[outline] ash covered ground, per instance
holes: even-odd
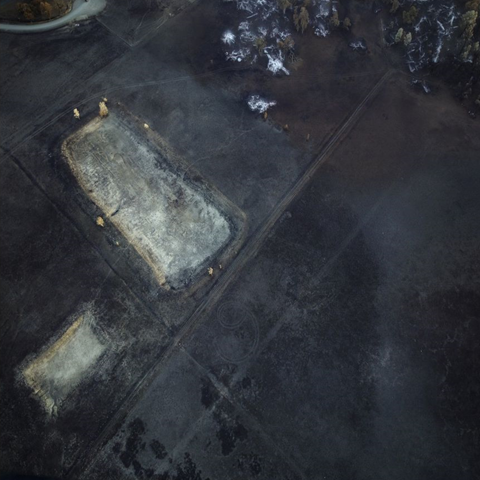
[[[72,479],[234,480],[243,479],[353,479],[474,480],[479,478],[480,258],[480,127],[478,123],[478,2],[277,1],[133,1],[110,1],[99,16],[47,32],[28,35],[0,34],[1,214],[1,263],[0,473]],[[99,135],[82,136],[94,124]],[[101,118],[99,102],[110,112]],[[161,283],[165,272],[173,289]]]

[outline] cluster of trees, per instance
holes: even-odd
[[[461,32],[459,49],[461,57],[466,60],[472,56],[473,53],[476,58],[480,52],[480,43],[475,37],[476,33],[480,30],[478,26],[480,18],[480,0],[467,0],[465,4],[465,12],[462,16],[460,22],[460,28]],[[415,5],[411,5],[408,9],[401,11],[401,17],[404,25],[413,25],[417,19],[419,14],[419,10]],[[405,28],[399,28],[395,36],[395,43],[403,43],[407,46],[412,40],[412,34],[405,31]],[[383,0],[384,3],[391,6],[390,13],[395,14],[398,10],[400,6],[399,0]]]
[[[311,0],[304,0],[300,2],[297,0],[277,0],[278,8],[285,14],[288,9],[293,9],[293,20],[296,30],[304,33],[308,26],[309,22],[309,16],[308,7],[310,6]]]
[[[294,9],[293,19],[295,27],[297,31],[301,31],[301,33],[304,33],[308,26],[309,22],[309,13],[306,7],[301,5],[300,10],[298,6]]]
[[[419,12],[418,8],[414,5],[412,5],[407,9],[401,11],[401,15],[402,21],[405,26],[413,24],[416,20],[418,16]],[[408,32],[404,27],[399,27],[395,35],[394,40],[396,44],[402,44],[408,46],[412,41],[413,37],[411,32]],[[383,0],[383,4],[384,3],[390,6],[390,13],[395,14],[399,11],[400,5],[401,7],[399,0]],[[393,27],[393,21],[392,24]]]
[[[468,11],[473,10],[478,12],[480,9],[480,0],[468,0],[465,5],[465,9]]]
[[[405,10],[402,12],[402,16],[404,23],[409,24],[411,24],[410,25],[414,23],[418,16],[419,10],[413,5],[412,5],[409,10]]]
[[[409,9],[402,11],[402,18],[403,22],[410,25],[414,23],[418,16],[419,10],[415,5],[411,5]],[[401,5],[399,0],[382,0],[385,4],[390,6],[390,14],[394,14],[397,12]],[[478,0],[471,0],[476,1]]]
[[[456,32],[450,40],[450,45],[455,45],[446,62],[438,64],[433,67],[435,72],[444,77],[446,81],[450,83],[456,93],[463,101],[471,99],[471,107],[470,114],[474,116],[480,107],[480,0],[465,0],[463,13],[458,20]],[[398,0],[381,0],[390,6],[390,12],[399,16],[400,25],[395,36],[395,43],[407,45],[412,41],[412,34],[406,31],[417,22],[420,13],[418,8],[410,2],[403,4],[402,10]]]
[[[258,37],[257,39],[256,37],[254,44],[255,46],[258,50],[260,56],[263,56],[264,52],[264,50],[267,46],[267,41],[265,37]]]
[[[293,9],[293,20],[296,30],[303,34],[307,29],[309,24],[310,18],[308,8],[310,6],[311,0],[277,0],[278,5],[284,14],[286,13],[287,9]],[[347,30],[351,29],[352,23],[351,21],[347,16],[343,21],[339,21],[338,12],[334,11],[331,16],[329,22],[332,27],[336,28],[342,25]]]
[[[291,36],[287,36],[283,41],[278,41],[278,45],[285,53],[293,51],[295,44],[294,40]]]
[[[395,36],[395,43],[399,43],[403,42],[404,45],[407,46],[411,43],[412,39],[412,33],[404,31],[404,29],[403,28],[399,28]]]
[[[396,13],[396,12],[400,6],[399,0],[392,0],[391,4],[390,13]]]
[[[60,16],[68,12],[71,7],[72,0],[30,0],[32,1],[21,2],[17,4],[18,13],[21,19],[27,21],[46,20]]]
[[[283,52],[288,60],[292,65],[298,62],[298,58],[296,54],[294,49],[295,45],[293,38],[289,35],[283,41],[279,40],[277,43],[279,47]]]
[[[343,21],[340,21],[339,16],[337,11],[334,11],[331,16],[329,20],[330,27],[337,28],[341,26],[346,30],[350,30],[352,23],[349,17],[345,17]]]

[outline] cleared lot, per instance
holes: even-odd
[[[288,77],[273,76],[259,65],[226,63],[220,36],[238,14],[235,4],[206,0],[173,17],[153,36],[161,12],[131,11],[129,3],[77,28],[27,37],[0,36],[8,74],[0,78],[6,109],[0,182],[2,217],[0,281],[3,298],[0,385],[2,469],[59,478],[185,480],[291,479],[380,480],[471,480],[479,477],[478,442],[479,296],[479,127],[441,85],[427,96],[394,68],[405,63],[382,44],[383,34],[368,2],[347,2],[354,27],[320,40],[309,31],[294,36],[301,61]],[[107,348],[84,372],[73,390],[43,386],[63,401],[56,417],[50,415],[19,374],[65,333],[86,303],[94,307],[94,333]],[[183,225],[198,233],[198,241],[225,231],[226,220],[230,236],[225,247],[212,244],[194,253],[194,242],[181,244]],[[75,137],[97,114],[101,97],[107,96],[111,116],[88,136]],[[248,111],[247,99],[254,93],[277,102],[266,118]],[[72,169],[60,148],[69,137],[85,148]],[[163,280],[167,265],[172,276],[199,288],[160,288],[154,265]],[[364,37],[369,50],[362,55],[347,46],[352,35]],[[165,251],[181,253],[185,245],[187,269],[168,261]],[[119,102],[140,121],[133,125],[120,113]],[[182,159],[162,154],[162,142],[172,146]],[[119,35],[133,31],[128,46],[108,29],[109,25]],[[210,253],[215,262],[213,275],[207,274]],[[165,238],[162,225],[170,225],[174,236]],[[329,156],[320,155],[334,138]],[[380,78],[390,79],[372,91]],[[100,215],[105,227],[95,224]]]
[[[90,312],[86,311],[78,317],[62,336],[45,351],[28,365],[23,372],[23,376],[28,385],[32,388],[35,394],[43,404],[48,413],[55,416],[62,403],[66,398],[88,373],[99,359],[106,348],[92,329],[94,318]]]
[[[231,236],[229,222],[224,213],[213,204],[215,198],[212,192],[188,181],[185,171],[178,165],[173,164],[167,148],[154,148],[144,134],[132,130],[118,115],[113,113],[105,119],[96,118],[66,141],[64,150],[69,158],[70,165],[85,192],[104,213],[104,217],[114,224],[152,268],[159,283],[165,288],[182,288],[190,283],[191,279],[207,268],[215,255],[226,246]]]

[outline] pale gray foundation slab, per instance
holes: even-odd
[[[107,348],[99,339],[92,328],[93,317],[91,313],[87,311],[79,316],[59,339],[27,365],[23,371],[23,376],[26,382],[30,386],[41,401],[47,412],[51,414],[55,414],[59,406],[89,372]]]
[[[103,219],[112,223],[151,267],[158,282],[165,288],[179,289],[189,285],[194,277],[201,273],[206,274],[209,263],[229,242],[234,232],[227,216],[220,205],[225,203],[219,193],[189,181],[184,168],[173,161],[168,148],[158,147],[149,140],[148,135],[154,135],[145,128],[143,133],[131,128],[120,113],[113,112],[106,119],[95,118],[65,142],[64,149],[72,169],[80,184],[89,197],[104,213]]]

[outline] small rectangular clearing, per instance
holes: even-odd
[[[26,382],[41,400],[47,412],[53,414],[63,401],[88,373],[91,368],[98,360],[106,348],[99,340],[91,327],[92,318],[91,313],[86,312],[76,319],[63,335],[45,351],[32,361],[23,371],[23,376]]]
[[[106,119],[95,118],[65,141],[64,150],[73,173],[88,196],[104,213],[104,218],[113,224],[151,267],[158,282],[166,289],[180,289],[189,285],[194,277],[209,266],[208,262],[218,255],[230,243],[234,229],[230,220],[224,212],[230,208],[221,194],[202,184],[190,180],[185,169],[175,161],[175,155],[148,129],[141,130],[120,111],[111,113]]]

